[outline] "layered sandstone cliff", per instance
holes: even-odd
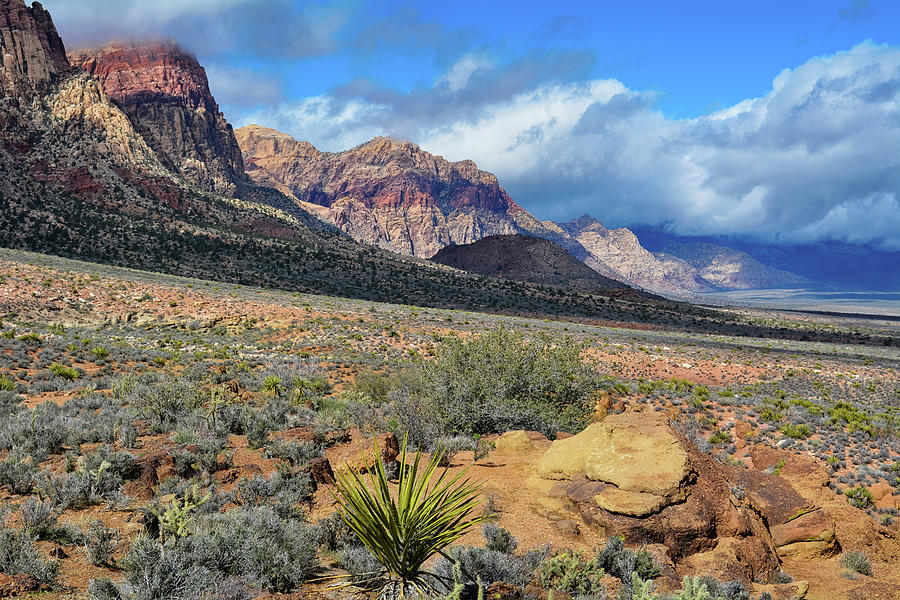
[[[219,110],[210,90],[205,70],[193,55],[183,50],[173,42],[154,42],[138,46],[113,45],[98,49],[75,51],[68,56],[72,65],[85,71],[99,81],[107,95],[124,111],[136,129],[147,141],[165,166],[206,190],[226,195],[234,195],[238,184],[248,181],[244,174],[242,157],[231,126]]]
[[[273,130],[257,126],[237,129],[237,138],[244,153],[247,173],[258,183],[276,188],[291,195],[302,205],[358,240],[405,255],[428,257],[449,244],[467,244],[490,235],[524,233],[552,233],[547,227],[513,201],[492,174],[478,169],[473,161],[452,162],[424,151],[415,144],[379,137],[345,152],[334,153],[320,152],[310,144]]]

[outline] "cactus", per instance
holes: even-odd
[[[170,501],[165,510],[151,509],[159,520],[161,542],[165,543],[169,539],[177,540],[187,536],[189,532],[189,527],[194,518],[190,514],[193,510],[205,504],[211,497],[212,493],[208,492],[201,499],[199,486],[195,484],[191,490],[186,493],[181,504],[176,497]]]

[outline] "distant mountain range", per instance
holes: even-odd
[[[246,173],[259,184],[273,187],[294,198],[298,204],[358,240],[403,254],[428,258],[447,245],[468,244],[492,235],[526,234],[554,241],[603,276],[654,291],[678,293],[807,285],[807,279],[782,270],[770,268],[739,250],[707,244],[703,249],[681,255],[648,251],[628,228],[609,230],[588,214],[567,223],[543,222],[514,202],[492,174],[479,170],[473,161],[450,162],[427,152],[411,142],[377,138],[346,151],[337,153],[321,152],[307,142],[298,141],[284,133],[255,125],[237,129],[236,136],[244,156]]]
[[[323,152],[284,133],[254,125],[234,131],[212,96],[203,66],[174,42],[127,43],[67,53],[48,13],[38,4],[28,8],[22,0],[0,0],[0,92],[0,201],[0,244],[161,270],[259,283],[290,281],[295,287],[338,294],[342,286],[367,297],[403,298],[404,290],[389,280],[398,273],[414,274],[423,281],[408,298],[439,293],[423,290],[447,275],[424,260],[451,246],[465,246],[493,236],[531,236],[558,244],[617,290],[622,283],[657,292],[684,293],[781,287],[900,287],[899,255],[848,245],[819,245],[788,250],[733,240],[680,238],[655,229],[608,229],[589,214],[565,223],[542,221],[514,201],[493,174],[479,169],[472,161],[450,162],[409,142],[380,137],[338,154]],[[525,271],[528,256],[535,274],[554,268],[538,261],[561,259],[556,253],[516,237],[466,250],[486,252],[508,266],[500,251],[518,254],[517,268]],[[586,272],[567,268],[576,289]]]
[[[769,268],[793,272],[809,281],[800,287],[862,291],[900,291],[900,251],[888,251],[868,244],[860,245],[837,241],[824,241],[808,244],[771,244],[747,239],[722,236],[679,236],[655,227],[632,227],[643,246],[655,252],[666,252],[685,259],[696,248],[710,244],[725,246],[745,253]]]

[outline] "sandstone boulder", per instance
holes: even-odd
[[[897,508],[900,496],[894,496],[895,488],[884,481],[880,481],[870,487],[869,491],[872,493],[874,505],[878,509],[882,509]]]
[[[531,439],[525,431],[520,430],[504,432],[496,442],[496,451],[500,453],[513,453],[525,451],[533,449],[534,445]]]
[[[539,475],[552,479],[569,479],[580,474],[590,480],[610,484],[595,495],[595,501],[599,507],[613,513],[642,516],[658,511],[664,506],[684,499],[685,495],[681,485],[687,475],[687,454],[663,419],[652,417],[637,417],[633,413],[610,416],[602,422],[593,424],[577,435],[554,443],[538,464]]]
[[[749,505],[743,505],[733,494],[726,476],[732,470],[703,453],[670,427],[666,418],[658,414],[628,412],[610,415],[572,438],[556,441],[537,464],[540,477],[558,481],[567,502],[587,525],[602,535],[623,535],[629,544],[655,544],[666,549],[667,557],[680,575],[712,572],[729,579],[769,580],[780,566],[775,546],[765,522]]]

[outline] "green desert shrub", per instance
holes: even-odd
[[[49,366],[49,370],[56,376],[69,381],[73,381],[79,378],[80,374],[75,368],[62,365],[58,363],[54,363]]]
[[[22,525],[22,529],[27,535],[33,539],[47,539],[51,537],[55,531],[57,526],[57,521],[61,512],[52,502],[44,500],[40,500],[32,496],[26,499],[24,503],[21,505],[20,514]]]
[[[182,537],[170,539],[164,543],[143,535],[134,541],[120,564],[126,575],[122,586],[101,580],[93,581],[88,595],[97,600],[194,600],[198,598],[227,598],[231,600],[243,600],[258,596],[260,591],[286,593],[295,590],[314,573],[318,566],[315,530],[305,522],[280,518],[270,507],[252,507],[204,515],[191,524],[190,532]]]
[[[509,531],[504,528],[500,527],[493,522],[485,523],[482,529],[482,533],[485,539],[485,546],[488,550],[492,550],[511,555],[514,554],[518,546],[518,540]]]
[[[625,547],[623,538],[616,535],[607,539],[607,543],[597,556],[597,565],[610,575],[619,578],[626,586],[632,581],[632,572],[636,573],[643,580],[653,579],[659,576],[660,568],[654,561],[652,556],[644,547],[635,552]]]
[[[15,380],[5,374],[0,375],[0,391],[15,392],[16,388]]]
[[[855,550],[843,553],[840,560],[841,565],[847,570],[868,576],[872,576],[873,572],[870,560],[862,551]]]
[[[811,435],[811,431],[808,425],[804,424],[795,425],[786,423],[780,429],[781,433],[788,437],[796,439],[803,439],[807,438]]]
[[[324,546],[329,552],[335,552],[348,547],[361,546],[362,544],[357,536],[344,521],[338,512],[333,512],[328,516],[321,519],[315,525],[317,536],[318,544]]]
[[[98,520],[94,520],[89,523],[83,536],[83,546],[89,563],[93,565],[107,565],[111,564],[113,554],[117,547],[120,539],[118,531],[106,527]]]
[[[855,507],[863,509],[867,508],[873,504],[873,497],[870,491],[863,485],[859,485],[859,486],[847,489],[844,493],[851,505]]]
[[[382,569],[381,564],[372,552],[362,545],[343,547],[336,553],[337,565],[349,573],[354,584],[365,588],[374,586],[379,582]]]
[[[198,519],[193,533],[182,540],[180,545],[196,564],[213,572],[249,579],[253,586],[277,593],[290,592],[311,576],[318,565],[315,528],[304,522],[282,518],[270,507],[235,508],[225,513],[214,513]]]
[[[379,586],[385,594],[399,593],[400,597],[411,593],[421,595],[431,593],[437,588],[437,578],[424,568],[425,562],[479,524],[488,520],[487,516],[472,516],[479,503],[478,496],[480,485],[465,478],[466,470],[452,477],[445,468],[438,473],[442,452],[438,449],[423,466],[421,451],[417,452],[408,469],[400,469],[396,492],[392,494],[382,460],[374,460],[375,468],[366,476],[352,469],[339,470],[336,474],[335,491],[338,509],[342,518],[381,564],[381,570],[372,579],[380,578]],[[407,439],[403,441],[399,464],[407,465]],[[375,444],[375,456],[380,451]]]
[[[11,493],[21,495],[30,494],[33,490],[36,476],[41,472],[29,459],[23,457],[17,452],[13,452],[4,460],[0,460],[0,486],[6,486]]]
[[[458,582],[472,586],[480,583],[484,588],[495,582],[503,582],[524,589],[536,576],[538,567],[549,555],[549,548],[530,550],[518,555],[514,553],[518,545],[518,540],[508,531],[489,521],[481,528],[486,547],[458,546],[448,549],[446,557],[442,557],[435,566],[435,573],[443,584],[444,590],[449,593],[452,587],[449,582]],[[458,575],[455,571],[457,564],[460,568]]]
[[[542,336],[528,340],[521,334],[501,330],[469,339],[449,338],[439,347],[433,360],[415,360],[401,375],[391,395],[399,425],[416,445],[430,448],[442,435],[472,435],[502,432],[514,429],[538,430],[551,435],[558,431],[578,431],[585,426],[599,381],[595,368],[583,359],[582,346],[569,339],[559,339]]]
[[[446,592],[451,590],[454,579],[454,565],[459,564],[462,583],[472,586],[480,582],[482,586],[488,586],[495,582],[503,582],[523,589],[534,580],[538,567],[548,556],[548,551],[543,549],[530,550],[518,555],[481,547],[467,546],[455,546],[446,551],[447,557],[443,557],[435,564],[434,573],[439,577]]]

